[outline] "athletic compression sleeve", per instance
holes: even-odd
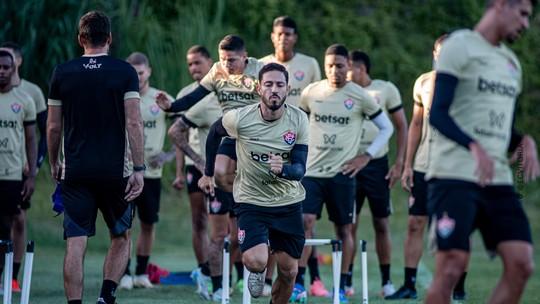
[[[516,114],[514,110],[514,113],[512,121],[512,126],[510,142],[509,144],[508,151],[509,152],[511,153],[515,151],[521,142],[523,138],[523,136],[520,132],[519,133],[515,127],[515,116]]]
[[[308,145],[295,145],[291,151],[291,163],[283,165],[282,171],[279,177],[290,180],[297,180],[297,181],[301,180],[305,173],[306,169],[306,164],[308,152]]]
[[[37,168],[41,168],[40,167],[44,160],[47,152],[46,133],[46,131],[47,111],[46,110],[37,114],[36,120],[37,122],[37,126],[39,131],[40,137],[38,144],[37,164]]]
[[[204,175],[209,176],[214,176],[214,166],[217,153],[219,146],[221,143],[222,137],[229,136],[229,135],[223,126],[222,121],[221,116],[211,127],[208,134],[206,144],[206,162]]]
[[[454,141],[465,148],[469,150],[469,144],[473,142],[472,138],[462,131],[449,114],[449,109],[454,98],[455,91],[458,81],[456,77],[448,74],[437,72],[433,98],[429,121],[431,125],[446,137]]]
[[[198,102],[211,92],[202,86],[200,84],[195,90],[188,94],[174,101],[171,106],[166,112],[179,112],[187,110]]]
[[[378,127],[379,131],[376,137],[371,144],[366,150],[366,152],[373,156],[377,154],[388,142],[393,132],[393,126],[387,115],[382,111],[370,120]]]

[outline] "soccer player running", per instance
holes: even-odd
[[[302,208],[301,203],[306,193],[300,182],[304,174],[307,155],[308,131],[308,121],[306,115],[296,107],[285,104],[289,88],[288,83],[288,73],[284,67],[276,63],[271,63],[264,66],[259,73],[259,82],[257,89],[261,97],[260,103],[229,111],[212,126],[207,141],[205,173],[198,185],[208,193],[213,193],[214,159],[222,137],[230,136],[236,139],[238,162],[238,171],[234,183],[235,213],[238,217],[238,239],[242,252],[242,260],[251,273],[247,281],[249,291],[254,298],[262,295],[269,248],[277,260],[278,276],[273,286],[271,303],[282,304],[287,303],[291,294],[300,256],[305,242],[302,224]]]
[[[287,100],[287,104],[298,105],[302,90],[309,84],[320,80],[321,76],[319,65],[315,58],[296,52],[295,48],[298,38],[298,30],[296,22],[290,16],[281,16],[274,19],[272,30],[270,37],[275,50],[273,54],[268,55],[260,59],[265,63],[275,62],[285,66],[290,76],[289,84],[291,88]],[[310,272],[311,283],[310,292],[311,295],[324,297],[330,295],[320,278],[315,247],[308,261],[308,265]],[[268,268],[265,281],[264,296],[269,296],[271,292],[273,271],[275,267],[275,263],[272,256],[270,256]]]
[[[370,79],[371,62],[367,53],[356,50],[350,53],[349,59],[351,63],[351,68],[348,75],[349,80],[363,87],[376,101],[389,116],[396,130],[397,151],[394,163],[389,169],[388,162],[388,143],[382,148],[366,166],[356,176],[357,185],[356,198],[356,220],[353,225],[353,231],[354,249],[349,269],[348,281],[346,287],[346,292],[349,297],[354,294],[352,279],[354,260],[357,247],[356,236],[359,220],[359,215],[364,202],[367,198],[372,215],[373,225],[375,232],[375,242],[381,276],[382,295],[387,296],[393,294],[395,290],[390,278],[391,248],[389,217],[392,212],[390,196],[390,190],[400,178],[402,172],[407,140],[407,123],[399,91],[393,83],[377,79]],[[363,123],[360,150],[365,151],[372,143],[379,131],[373,122],[368,120]]]
[[[45,158],[47,148],[46,145],[46,129],[47,109],[44,95],[40,88],[35,84],[27,80],[20,77],[19,70],[23,61],[22,50],[18,44],[11,42],[5,42],[0,47],[0,49],[5,49],[10,51],[14,55],[16,68],[12,76],[12,82],[14,89],[21,90],[28,95],[35,104],[36,112],[36,125],[40,135],[38,142],[37,159],[37,169],[39,169]],[[19,293],[21,290],[17,279],[26,246],[26,214],[31,204],[29,199],[24,201],[20,205],[21,212],[15,215],[12,228],[12,232],[14,257],[13,270],[12,290]],[[29,167],[26,164],[23,176],[23,181],[28,174]]]
[[[152,288],[153,286],[146,271],[150,257],[155,235],[155,224],[157,223],[160,204],[162,165],[157,159],[163,148],[166,130],[166,115],[155,103],[155,97],[159,91],[150,86],[149,80],[152,70],[147,56],[139,52],[133,52],[126,60],[137,72],[139,81],[140,109],[143,121],[144,149],[145,162],[148,166],[144,173],[144,187],[141,195],[134,200],[140,222],[140,233],[137,239],[136,250],[136,261],[135,276],[131,275],[130,267],[131,257],[128,261],[124,276],[120,280],[119,288],[123,289],[142,288]]]
[[[367,91],[358,85],[347,80],[347,73],[349,69],[348,50],[343,45],[334,44],[327,49],[325,55],[325,72],[327,79],[309,85],[302,93],[300,108],[309,114],[310,124],[309,152],[306,176],[302,181],[307,193],[303,205],[305,235],[307,239],[311,238],[316,219],[320,217],[324,201],[330,220],[334,223],[337,237],[343,244],[343,257],[339,290],[341,303],[347,303],[344,288],[353,251],[352,225],[354,217],[354,205],[356,184],[354,176],[385,146],[393,131],[391,122]],[[304,248],[297,278],[291,301],[298,302],[305,302],[307,298],[304,285],[304,276],[307,260],[311,253],[311,246]],[[365,116],[369,117],[380,131],[369,147],[362,153],[358,154],[361,137],[361,131]]]
[[[408,207],[409,213],[407,235],[404,244],[404,258],[405,262],[404,277],[404,284],[393,294],[384,298],[389,300],[402,299],[417,299],[416,285],[417,269],[422,254],[424,230],[428,222],[427,201],[427,184],[425,177],[428,165],[430,145],[436,135],[429,123],[429,116],[433,94],[433,89],[435,81],[435,70],[420,75],[415,82],[413,92],[414,107],[407,140],[408,141],[403,173],[401,179],[402,187],[410,194]],[[453,295],[454,300],[464,299],[465,292],[464,287],[466,271],[455,288]],[[447,37],[446,33],[436,40],[433,49],[433,61],[437,61],[442,43]]]
[[[64,263],[64,286],[68,304],[82,304],[83,264],[88,237],[95,235],[95,223],[98,209],[102,213],[110,233],[111,244],[103,266],[104,274],[98,304],[115,304],[115,292],[117,285],[125,270],[130,250],[129,230],[133,217],[133,200],[142,192],[144,183],[143,131],[139,100],[139,89],[137,73],[129,63],[107,56],[112,39],[109,17],[98,11],[91,11],[80,17],[78,40],[84,51],[84,56],[56,66],[52,76],[49,97],[49,112],[47,124],[47,141],[52,177],[60,182],[65,210],[64,217],[64,236],[67,241]],[[58,156],[62,143],[64,158],[62,163]]]
[[[173,142],[178,143],[177,149],[182,152],[178,155],[187,155],[194,165],[186,166],[188,177],[188,190],[190,197],[194,196],[195,200],[191,200],[193,222],[205,220],[210,221],[210,240],[206,242],[204,250],[205,260],[198,263],[200,267],[192,273],[192,277],[197,284],[197,293],[203,298],[221,302],[222,292],[222,251],[224,239],[229,235],[229,214],[232,210],[234,201],[232,196],[220,189],[216,189],[216,196],[210,198],[208,211],[202,190],[198,186],[198,182],[203,173],[206,141],[210,127],[222,114],[216,95],[212,93],[183,113],[168,131]],[[189,71],[195,81],[180,91],[178,98],[187,95],[196,88],[201,80],[209,71],[213,63],[208,51],[204,46],[195,45],[187,51],[187,62]],[[198,135],[196,144],[187,140],[189,132],[191,136],[194,132]],[[213,291],[211,298],[208,292],[208,284],[211,278]],[[203,236],[208,240],[208,235]],[[232,218],[230,222],[236,222]],[[194,137],[190,136],[190,140]]]
[[[428,212],[435,218],[433,222],[437,248],[434,278],[426,296],[426,303],[450,303],[451,293],[465,268],[470,255],[469,236],[476,227],[481,231],[487,251],[500,255],[503,263],[503,272],[487,303],[518,303],[528,279],[533,271],[533,251],[530,227],[519,196],[515,191],[507,153],[512,151],[519,161],[524,183],[533,180],[540,174],[535,141],[528,135],[520,135],[513,127],[516,101],[522,87],[522,73],[519,61],[516,56],[503,42],[514,43],[528,27],[534,0],[493,0],[488,2],[484,14],[473,30],[460,30],[453,33],[443,43],[436,66],[436,76],[434,94],[429,121],[442,136],[434,136],[427,173],[428,185]]]
[[[35,105],[30,96],[22,91],[15,89],[12,79],[16,69],[15,56],[6,50],[0,50],[0,188],[2,208],[0,208],[0,240],[6,241],[11,240],[14,218],[21,212],[20,205],[25,201],[29,200],[34,190],[35,182],[37,158],[37,148],[35,138],[36,110]],[[4,267],[4,249],[0,249],[0,274]],[[23,181],[23,172],[25,168],[25,164],[29,164],[25,179]],[[26,150],[25,154],[20,152]]]

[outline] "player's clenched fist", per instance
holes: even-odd
[[[171,102],[167,96],[164,92],[159,92],[156,96],[156,103],[162,110],[166,110],[170,109],[171,106]]]
[[[205,193],[213,196],[214,194],[215,196],[214,189],[214,182],[213,177],[204,175],[199,179],[198,184],[199,188]]]
[[[270,171],[275,174],[278,175],[282,173],[283,167],[283,160],[281,156],[273,154],[269,154],[271,155],[269,163],[270,163]]]

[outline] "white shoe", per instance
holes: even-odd
[[[118,286],[119,289],[131,290],[134,286],[133,277],[130,275],[124,274],[122,277]]]
[[[222,296],[223,292],[222,288],[220,288],[212,294],[212,301],[215,302],[221,302],[222,300]]]
[[[271,296],[272,289],[272,285],[265,283],[263,289],[262,296],[267,297]]]
[[[247,283],[248,285],[248,289],[252,297],[257,298],[261,296],[263,292],[265,279],[266,269],[263,273],[258,273],[250,272]]]
[[[384,285],[381,292],[383,297],[389,296],[395,293],[396,291],[394,285],[390,282],[388,282],[388,283]]]
[[[133,278],[133,287],[138,288],[152,288],[154,287],[152,283],[150,282],[149,277],[147,274],[142,274],[144,275],[135,275]]]
[[[210,285],[211,281],[210,277],[205,275],[201,272],[200,268],[196,268],[198,269],[193,270],[190,276],[191,278],[197,286],[197,288],[196,293],[204,300],[211,300],[211,297],[208,290]]]

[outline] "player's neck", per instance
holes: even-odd
[[[16,86],[20,85],[21,81],[20,74],[19,76],[18,70],[17,68],[12,76],[11,80],[11,84],[14,86]]]
[[[107,45],[100,47],[89,47],[85,46],[84,49],[84,55],[92,55],[107,54],[109,50],[109,46]]]
[[[148,92],[150,85],[149,87],[149,82],[148,82],[141,88],[140,89],[140,95],[144,95]]]
[[[11,83],[9,83],[4,86],[0,86],[0,93],[7,93],[13,88],[13,84]]]
[[[474,31],[478,32],[484,39],[494,46],[498,46],[502,40],[502,38],[497,29],[497,27],[493,24],[496,23],[492,21],[494,17],[490,15],[484,15],[480,21],[475,25]]]
[[[369,75],[366,74],[365,77],[363,77],[359,80],[358,84],[363,87],[364,87],[364,88],[369,86],[372,82],[372,80]]]
[[[274,55],[277,61],[281,63],[284,63],[289,61],[294,57],[295,53],[293,50],[287,52],[287,51],[280,50],[276,50]]]
[[[262,102],[260,108],[261,117],[266,121],[273,121],[277,120],[282,117],[285,107],[285,105],[282,105],[278,110],[274,111],[265,106]]]

